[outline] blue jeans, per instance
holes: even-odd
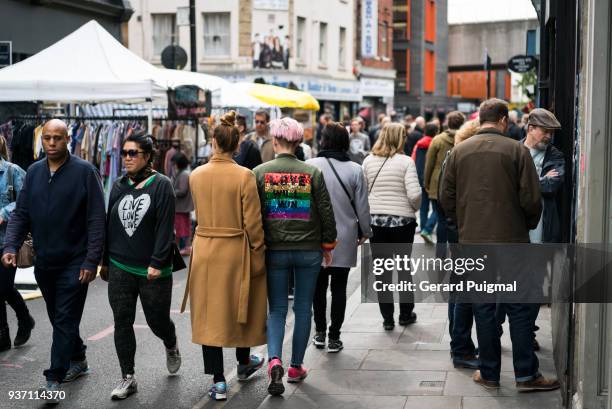
[[[288,288],[289,274],[293,269],[295,276],[295,283],[293,307],[295,319],[292,343],[292,350],[291,365],[302,365],[310,335],[313,299],[319,272],[321,267],[322,251],[278,250],[268,250],[266,254],[267,278],[269,309],[267,324],[268,354],[270,359],[275,357],[282,360],[282,350],[285,331],[286,317],[288,310]]]
[[[499,304],[498,308],[503,309],[508,316],[510,325],[510,333],[512,342],[513,362],[516,382],[522,382],[529,381],[539,376],[539,361],[533,350],[533,344],[534,334],[533,329],[539,308],[539,304],[514,304]],[[490,381],[500,381],[501,357],[500,326],[496,312],[496,304],[473,304],[474,315],[476,322],[479,348],[480,370],[483,378]]]
[[[430,202],[426,189],[422,188],[422,197],[420,211],[420,217],[419,221],[421,225],[421,232],[426,232],[432,234],[433,230],[437,223],[437,214],[436,209],[432,207],[432,212],[428,217]]]
[[[472,304],[466,303],[449,303],[449,330],[451,338],[451,350],[453,357],[460,359],[475,355],[475,346],[472,340],[471,334],[473,323],[473,315]]]
[[[35,267],[35,277],[44,298],[46,305],[48,316],[53,328],[51,352],[51,367],[43,372],[44,376],[49,380],[61,382],[70,366],[70,361],[79,361],[85,359],[86,347],[80,337],[79,329],[86,298],[88,286],[80,283],[79,279],[80,267],[68,267],[63,269],[49,269],[43,270]]]

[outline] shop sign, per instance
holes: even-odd
[[[287,11],[289,8],[288,0],[253,0],[253,8],[256,9],[270,10]]]
[[[375,78],[371,78],[361,77],[361,93],[363,96],[384,97],[394,97],[394,89],[395,87],[394,80],[386,79]]]
[[[211,92],[203,90],[196,86],[187,85],[185,86],[180,86],[168,91],[168,117],[175,119],[186,119],[205,116],[209,115],[211,111]]]
[[[508,69],[514,72],[519,73],[525,73],[531,70],[536,67],[537,61],[534,56],[518,55],[511,58],[508,62]]]
[[[371,58],[377,56],[378,34],[378,7],[377,0],[363,0],[361,6],[361,30],[362,34],[361,43],[361,53],[363,58]]]
[[[11,65],[12,63],[12,42],[10,41],[0,41],[0,68]]]

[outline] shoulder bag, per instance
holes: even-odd
[[[388,161],[389,157],[386,157],[383,163],[376,174],[368,190],[368,191],[370,194],[378,177],[382,169],[386,163]]]
[[[334,174],[341,186],[345,193],[349,199],[352,208],[354,212],[357,219],[358,239],[361,239],[363,236],[363,232],[360,225],[359,218],[356,208],[354,200],[347,189],[329,158],[325,158],[330,166]]]

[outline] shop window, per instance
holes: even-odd
[[[230,30],[230,13],[204,13],[204,57],[214,56],[215,57],[228,57],[231,55]]]
[[[425,0],[425,39],[427,42],[434,43],[436,38],[436,5],[435,0]]]
[[[426,50],[425,53],[424,76],[424,92],[431,93],[435,92],[435,55],[434,51],[430,50]]]
[[[153,34],[153,55],[158,58],[161,56],[163,49],[170,45],[176,44],[176,18],[175,14],[152,14]]]

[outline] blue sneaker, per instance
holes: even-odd
[[[82,361],[71,361],[70,366],[62,382],[65,383],[71,382],[82,376],[89,374],[89,369],[88,364],[86,359]]]
[[[211,398],[212,399],[216,401],[228,400],[227,399],[227,386],[226,382],[217,382],[211,386],[208,393]]]
[[[60,386],[59,382],[55,381],[47,381],[45,386],[41,387],[38,391],[38,395],[39,399],[43,400],[47,405],[55,405],[60,403],[61,393]]]
[[[262,367],[265,361],[263,356],[259,355],[251,355],[249,364],[242,365],[238,365],[237,372],[237,376],[239,381],[245,381],[253,374]]]

